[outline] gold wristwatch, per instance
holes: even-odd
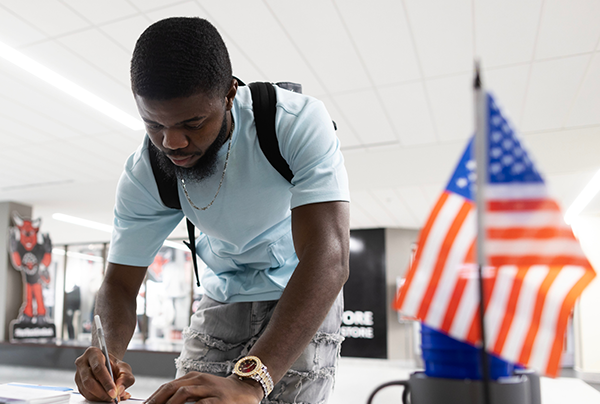
[[[240,379],[249,378],[259,382],[263,389],[265,398],[270,394],[274,386],[273,381],[266,367],[257,356],[245,356],[236,363],[232,373],[238,376]]]

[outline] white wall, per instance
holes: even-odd
[[[385,232],[386,272],[387,311],[388,333],[388,359],[397,360],[404,362],[410,366],[414,366],[421,360],[414,355],[415,339],[411,323],[399,323],[398,318],[398,313],[392,309],[392,305],[396,292],[396,278],[404,275],[408,268],[411,246],[416,241],[418,234],[418,230],[387,228]]]
[[[580,377],[584,380],[592,382],[600,382],[600,276],[597,276],[584,291],[576,307],[574,316],[575,336],[575,369]],[[573,224],[574,233],[579,240],[584,252],[597,273],[600,271],[600,217],[588,216],[580,216]]]

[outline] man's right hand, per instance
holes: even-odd
[[[125,390],[132,385],[135,381],[131,368],[128,364],[110,355],[111,366],[115,380],[113,381],[105,364],[105,358],[101,350],[96,347],[90,347],[75,361],[76,367],[75,381],[81,394],[89,401],[104,401],[109,402],[118,396],[120,400],[127,400],[131,395]]]

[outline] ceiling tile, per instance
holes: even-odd
[[[538,168],[543,175],[551,175],[569,172],[587,171],[600,168],[600,160],[597,155],[600,148],[600,126],[585,128],[574,128],[527,134],[522,136],[526,148],[531,155],[531,159],[538,164]]]
[[[3,0],[2,5],[18,15],[23,16],[30,24],[49,36],[57,36],[89,27],[89,23],[82,18],[58,0],[30,0],[26,1],[18,0]]]
[[[332,97],[348,122],[351,124],[358,137],[363,145],[374,145],[380,143],[396,143],[398,140],[389,121],[389,117],[385,114],[380,100],[373,90],[356,92],[336,95]]]
[[[158,8],[154,8],[150,11],[146,11],[145,15],[155,22],[169,17],[192,16],[206,18],[205,12],[203,10],[195,1],[162,1],[163,5]]]
[[[388,188],[384,189],[374,189],[370,192],[380,205],[384,206],[388,212],[392,215],[398,227],[407,228],[418,228],[420,224],[407,207],[405,203],[396,193],[392,188]]]
[[[371,3],[360,0],[334,0],[334,4],[339,11],[354,43],[358,50],[362,62],[366,65],[371,79],[376,86],[383,86],[421,78],[419,68],[404,11],[401,2],[394,0],[383,0],[376,3]]]
[[[472,74],[462,74],[456,76],[445,78],[427,80],[425,83],[432,109],[438,138],[441,142],[460,139],[468,139],[474,132]]]
[[[138,13],[138,10],[127,1],[119,0],[85,1],[77,0],[62,0],[65,4],[77,13],[94,24],[98,25]]]
[[[343,25],[339,15],[331,2],[318,0],[308,0],[289,2],[266,0],[266,4],[275,13],[275,17],[299,50],[305,60],[310,61],[311,68],[319,78],[324,87],[331,93],[362,89],[370,87],[371,83],[361,63],[358,55]]]
[[[181,0],[127,0],[134,5],[139,9],[143,11],[147,11],[156,9],[170,6],[174,4],[181,3]]]
[[[380,204],[377,199],[372,196],[370,192],[366,191],[353,191],[351,195],[351,202],[360,206],[362,210],[366,212],[370,218],[372,218],[376,227],[397,227],[399,223],[391,212],[385,207]]]
[[[502,110],[504,116],[509,118],[510,121],[514,123],[518,122],[518,118],[522,115],[529,71],[529,65],[520,65],[518,66],[507,67],[496,69],[484,69],[482,73],[482,79],[486,90],[493,94],[495,100]]]
[[[587,69],[585,76],[581,85],[579,91],[571,108],[570,113],[566,121],[566,126],[592,125],[596,125],[600,124],[600,53],[596,53]]]
[[[107,165],[122,167],[129,153],[121,149],[117,150],[104,142],[98,140],[101,136],[96,137],[90,136],[80,137],[68,140],[65,144],[74,146],[88,156],[93,156],[106,162]]]
[[[100,70],[112,77],[125,86],[129,86],[129,67],[131,56],[126,50],[122,48],[97,29],[91,29],[85,31],[76,33],[59,38],[59,42]]]
[[[364,207],[360,206],[360,203],[353,200],[353,194],[351,191],[350,216],[350,225],[351,229],[364,228],[374,228],[378,227],[378,226],[375,220],[368,212],[371,208],[368,206]]]
[[[420,60],[425,78],[429,77],[464,72],[472,70],[473,62],[472,4],[470,0],[457,0],[453,1],[439,0],[426,1],[416,0],[405,0],[408,21],[412,31],[417,48],[417,56]]]
[[[532,61],[542,4],[542,0],[506,0],[499,2],[480,0],[474,1],[475,13],[475,53],[484,67],[492,67]]]
[[[547,175],[545,179],[551,197],[556,199],[560,206],[563,215],[575,199],[593,177],[597,170],[592,171],[582,171],[567,173]]]
[[[34,26],[28,23],[0,4],[0,40],[8,45],[16,48],[34,42],[43,40],[47,37]]]
[[[600,37],[600,2],[596,1],[574,0],[545,0],[535,55],[536,59],[541,59],[578,54],[593,51]]]
[[[405,204],[412,215],[416,218],[417,225],[420,229],[424,225],[426,220],[429,215],[431,202],[420,186],[407,186],[403,187],[398,187],[394,189],[396,194]]]
[[[336,124],[337,127],[336,134],[340,140],[342,149],[350,147],[355,147],[362,146],[353,128],[346,118],[344,114],[339,110],[337,104],[329,97],[325,96],[320,98],[324,103],[332,119]]]
[[[67,127],[79,133],[85,133],[90,134],[102,131],[106,131],[108,127],[99,123],[100,117],[91,118],[92,114],[88,114],[88,108],[79,102],[54,89],[44,92],[37,91],[41,86],[30,86],[31,82],[26,84],[21,82],[20,78],[8,75],[0,75],[0,87],[5,90],[6,98],[11,97],[10,102],[7,108],[15,112],[10,113],[4,112],[8,116],[23,116],[27,117],[27,121],[33,116],[41,115],[56,121],[64,122]]]
[[[142,33],[151,23],[147,17],[141,15],[137,15],[132,17],[105,24],[104,24],[98,28],[110,37],[124,49],[126,49],[129,55],[132,54],[137,40]]]
[[[523,115],[521,121],[521,131],[542,130],[560,128],[567,116],[569,109],[573,102],[591,56],[585,55],[533,63]]]
[[[393,86],[389,86],[378,90],[381,96],[384,106],[402,145],[412,145],[432,143],[437,141],[432,117],[424,87],[420,81],[416,83]]]
[[[262,1],[258,0],[240,2],[236,7],[236,13],[231,13],[230,5],[223,2],[204,2],[202,6],[223,37],[232,54],[236,55],[234,63],[241,59],[245,60],[244,65],[234,67],[241,79],[247,82],[260,80],[273,82],[284,81],[291,81],[303,84],[303,93],[318,96],[326,92],[325,91],[305,60]],[[249,63],[253,64],[255,70],[261,73],[262,77],[254,77],[244,74],[243,66]],[[240,29],[245,31],[245,35],[235,35]],[[248,15],[254,16],[249,20]]]
[[[133,116],[137,116],[137,110],[131,93],[128,75],[129,75],[128,65],[120,80],[111,76],[100,68],[71,50],[57,42],[47,42],[29,47],[25,52],[28,56],[78,85]],[[90,108],[91,114],[96,114],[103,119],[109,119]],[[52,92],[61,93],[58,89],[52,88]],[[85,42],[79,45],[85,47]]]

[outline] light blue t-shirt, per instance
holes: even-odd
[[[240,87],[234,100],[232,114],[235,124],[228,166],[220,192],[211,207],[204,211],[192,209],[179,183],[179,196],[183,212],[165,207],[160,198],[148,156],[148,137],[128,159],[118,185],[115,209],[114,229],[108,259],[112,263],[136,266],[149,266],[165,240],[185,214],[201,232],[197,242],[197,254],[207,265],[201,280],[208,296],[221,302],[278,300],[298,263],[293,244],[291,228],[291,209],[303,205],[320,202],[349,200],[348,182],[339,143],[334,131],[333,124],[322,102],[310,97],[277,88],[276,130],[281,153],[294,174],[291,184],[273,168],[260,148],[255,128],[251,96],[248,87]],[[216,173],[202,182],[186,184],[190,198],[196,206],[207,206],[213,198],[220,183],[227,147],[227,142],[220,150]]]

